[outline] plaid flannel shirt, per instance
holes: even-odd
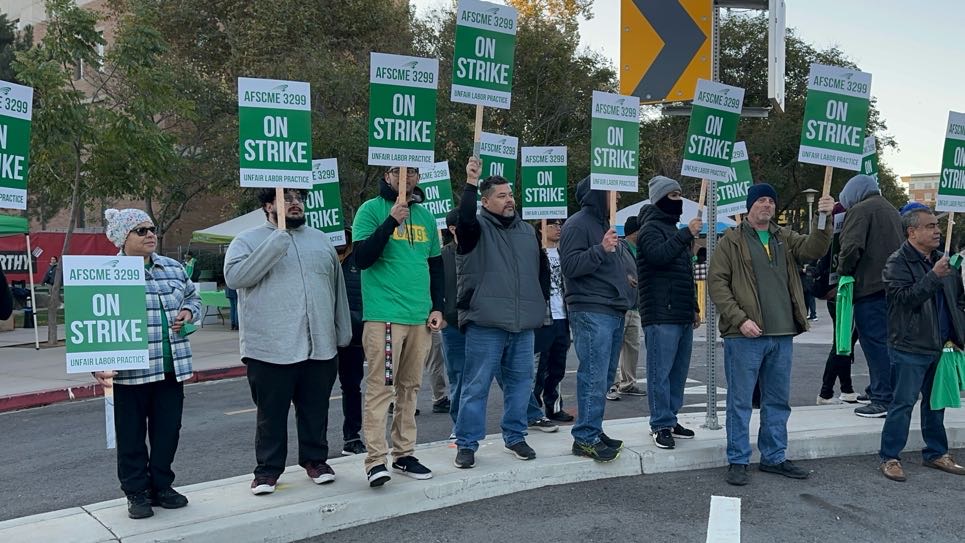
[[[161,302],[169,323],[174,323],[179,312],[183,309],[191,311],[193,318],[198,318],[201,310],[201,300],[195,286],[187,276],[182,264],[172,259],[153,253],[151,257],[152,264],[145,274],[147,321],[150,367],[146,369],[118,371],[114,381],[119,384],[128,385],[144,384],[164,380],[162,344],[163,333],[167,333],[170,339],[174,368],[177,381],[182,382],[193,375],[191,347],[188,338],[162,328],[161,315]]]

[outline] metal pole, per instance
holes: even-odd
[[[717,329],[716,310],[709,296],[709,289],[705,289],[706,293],[705,305],[706,339],[707,390],[706,397],[706,420],[703,427],[712,430],[721,430],[717,413],[717,392],[716,349]],[[717,242],[717,218],[716,181],[708,179],[707,188],[707,262],[709,263],[714,253]],[[715,6],[713,10],[712,51],[712,69],[714,81],[719,81],[719,57],[720,53],[719,30],[719,9]]]
[[[809,235],[813,233],[813,200],[808,199],[808,225]]]
[[[37,326],[37,300],[35,292],[34,275],[34,271],[32,263],[32,252],[29,233],[25,234],[26,242],[26,246],[28,270],[28,274],[30,286],[30,301],[35,340],[35,349],[39,351],[39,332]],[[48,311],[48,323],[53,322],[56,328],[56,314],[52,318]]]

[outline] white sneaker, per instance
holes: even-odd
[[[851,393],[841,393],[839,397],[842,402],[849,403],[858,403],[858,393],[853,392]]]
[[[841,403],[841,400],[834,398],[826,399],[820,396],[817,396],[816,405],[837,405]]]

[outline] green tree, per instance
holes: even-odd
[[[18,33],[14,22],[9,20],[6,14],[0,13],[0,80],[20,83],[14,70],[12,65],[17,52],[29,49],[33,41],[33,31],[32,27],[28,25],[22,32]]]

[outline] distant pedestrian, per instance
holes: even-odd
[[[196,259],[192,252],[189,251],[185,253],[184,266],[186,272],[189,278],[194,278],[194,273],[197,260]]]
[[[455,439],[454,427],[457,420],[461,394],[465,361],[465,336],[458,326],[457,291],[457,274],[456,263],[458,210],[451,210],[446,217],[447,230],[443,232],[444,245],[441,250],[444,267],[444,316],[447,326],[442,329],[443,344],[446,368],[449,385],[450,408],[449,412],[453,425],[453,429],[449,437],[451,441]]]
[[[48,269],[45,274],[41,284],[51,285],[52,286],[54,282],[58,266],[58,259],[55,255],[50,258]]]
[[[533,393],[534,330],[542,326],[549,296],[549,270],[544,266],[534,229],[517,214],[511,185],[501,176],[490,176],[480,181],[482,165],[478,158],[471,156],[466,167],[467,181],[460,203],[457,226],[458,324],[466,333],[466,354],[459,410],[455,429],[457,453],[454,463],[458,468],[472,468],[475,464],[475,453],[486,434],[487,402],[492,381],[498,376],[503,390],[503,416],[500,424],[505,450],[521,460],[531,460],[537,455],[524,439],[527,434],[527,408]],[[477,215],[477,193],[481,196],[482,208]]]
[[[627,275],[632,287],[630,294],[631,306],[625,313],[623,341],[621,347],[619,365],[614,384],[605,397],[609,400],[620,400],[622,394],[633,396],[644,396],[648,392],[637,384],[636,370],[639,363],[642,331],[638,300],[638,276],[636,260],[637,254],[638,235],[640,228],[640,221],[638,216],[631,216],[626,221],[624,227],[624,238],[621,242],[622,248],[621,255],[626,260],[627,268]]]
[[[936,370],[946,343],[950,341],[954,349],[961,351],[965,345],[965,294],[957,273],[949,264],[949,257],[938,250],[941,243],[941,230],[936,217],[930,210],[918,208],[905,212],[902,222],[907,239],[887,260],[883,274],[888,303],[888,344],[891,354],[894,395],[882,430],[880,456],[880,468],[886,478],[896,481],[907,480],[900,462],[900,453],[906,446],[913,409],[920,396],[921,433],[925,446],[922,452],[923,465],[956,475],[965,475],[965,469],[948,454],[948,442],[944,424],[944,409],[932,409],[931,402]]]
[[[729,466],[726,481],[733,485],[746,485],[749,481],[748,465],[752,454],[749,431],[754,386],[759,380],[761,389],[760,426],[758,444],[761,457],[760,470],[799,479],[809,478],[810,472],[786,460],[787,438],[787,421],[791,412],[789,401],[793,337],[807,330],[808,324],[798,270],[800,262],[820,258],[828,249],[831,239],[831,220],[824,229],[813,228],[813,233],[807,236],[796,233],[773,222],[777,207],[777,192],[768,184],[750,185],[746,203],[748,211],[744,222],[725,233],[710,262],[708,284],[710,295],[720,315],[719,329],[724,341],[725,370],[727,385],[727,454]],[[829,214],[835,203],[829,195],[818,200],[818,212]]]
[[[602,426],[608,389],[615,380],[623,336],[626,311],[632,306],[633,286],[627,271],[625,256],[627,249],[621,245],[615,230],[609,223],[609,207],[607,191],[590,189],[590,180],[588,176],[577,185],[576,196],[583,208],[568,219],[563,229],[560,245],[561,264],[566,288],[565,297],[572,330],[575,349],[579,362],[577,373],[577,420],[571,431],[574,441],[572,447],[573,454],[604,462],[613,461],[619,454],[624,442],[605,435]]]
[[[837,272],[842,276],[854,276],[853,297],[853,314],[863,352],[868,364],[870,381],[865,397],[858,400],[869,403],[855,409],[855,415],[868,418],[885,418],[892,399],[891,362],[887,347],[887,332],[888,312],[885,286],[882,275],[886,259],[900,247],[904,240],[899,213],[881,194],[876,180],[869,175],[857,175],[850,179],[840,193],[841,203],[846,212],[840,238],[840,248]]]
[[[239,298],[240,333],[239,338],[242,361],[246,364],[251,397],[257,408],[255,440],[256,467],[250,489],[254,495],[271,494],[286,466],[289,410],[294,404],[299,443],[298,463],[314,483],[323,484],[333,482],[336,474],[327,463],[329,448],[327,439],[329,400],[338,369],[337,347],[349,345],[352,336],[351,319],[343,274],[335,251],[326,234],[305,225],[304,204],[307,190],[287,189],[284,194],[285,229],[279,228],[275,189],[264,188],[257,193],[267,220],[264,224],[241,232],[230,244],[225,256],[224,273],[227,286],[237,289]]]
[[[200,296],[180,263],[156,253],[157,240],[154,225],[146,213],[137,209],[108,209],[105,213],[107,238],[119,248],[121,255],[140,257],[144,259],[149,361],[148,369],[94,372],[94,379],[105,388],[114,387],[114,417],[117,451],[117,474],[128,503],[128,516],[135,520],[154,515],[152,506],[174,509],[186,506],[189,500],[171,487],[176,476],[171,468],[179,442],[184,398],[183,383],[193,375],[191,346],[187,336],[180,333],[185,323],[191,322],[201,309]]]
[[[676,180],[657,175],[649,181],[650,204],[642,207],[639,214],[641,227],[637,244],[637,275],[644,279],[640,288],[640,307],[647,352],[647,389],[649,402],[651,437],[658,448],[675,449],[675,439],[692,439],[696,433],[678,423],[677,416],[683,404],[684,391],[690,366],[693,340],[693,330],[699,326],[700,318],[694,278],[692,246],[702,227],[701,217],[692,218],[685,227],[678,228],[683,208],[681,187]]]
[[[234,331],[239,329],[238,308],[238,297],[237,290],[229,287],[225,285],[225,296],[228,300],[229,304],[230,329]]]

